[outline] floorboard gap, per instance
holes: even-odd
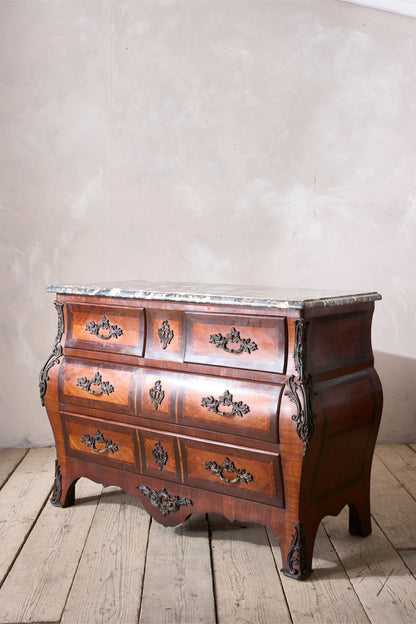
[[[214,566],[213,560],[212,539],[212,533],[211,526],[209,520],[209,515],[207,512],[206,517],[208,529],[208,538],[210,555],[211,573],[212,582],[212,586],[214,601],[215,623],[218,624],[218,619],[217,598],[215,585]]]
[[[26,456],[31,449],[27,448],[28,449],[22,449],[26,451],[25,452],[21,458],[11,471],[7,476],[4,481],[0,487],[0,491],[6,485],[9,480]]]
[[[279,581],[285,601],[291,622],[293,624],[293,620],[291,611],[287,597],[285,592],[284,589],[281,578],[280,570],[276,559],[274,553],[273,547],[270,540],[269,529],[266,528],[266,534],[267,538],[272,554]],[[279,546],[280,548],[280,543]]]
[[[95,516],[97,512],[98,505],[101,499],[103,490],[99,496],[93,516],[85,539],[84,544],[79,557],[77,565],[75,569],[73,577],[66,597],[59,622],[61,622],[62,618],[64,612],[73,586],[74,580],[77,574],[80,564],[88,539],[94,520]],[[76,490],[76,484],[75,486],[75,492]],[[75,505],[76,503],[76,497],[75,499]]]
[[[138,611],[137,616],[137,620],[138,624],[139,624],[141,615],[143,599],[143,595],[145,583],[147,564],[148,549],[150,536],[150,532],[153,521],[153,518],[150,516],[147,538],[145,553],[144,559],[144,563],[142,583],[140,595],[140,599]]]
[[[349,581],[351,588],[354,593],[364,612],[367,616],[371,623],[371,620],[366,609],[357,592],[345,566],[342,559],[338,553],[334,543],[332,540],[330,535],[326,529],[324,525],[322,525],[324,530],[333,549],[338,560],[340,566],[344,572],[345,576]]]

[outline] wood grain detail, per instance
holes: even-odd
[[[153,476],[157,478],[181,482],[181,474],[178,444],[176,437],[163,435],[159,431],[155,431],[139,429],[137,433],[140,448],[141,462],[141,471],[143,474]],[[166,462],[161,469],[153,456],[153,451],[158,442],[167,456]]]
[[[65,345],[69,347],[112,353],[117,353],[142,357],[144,346],[144,330],[145,324],[143,308],[134,308],[76,304],[67,302],[66,306],[68,322],[68,328]],[[107,339],[103,339],[91,333],[86,327],[88,323],[93,322],[98,323],[102,320],[103,316],[107,318],[111,325],[115,325],[122,330],[122,334],[117,337],[111,337]],[[106,334],[102,330],[100,334]]]
[[[350,375],[325,382],[317,385],[316,392],[319,398],[319,416],[321,431],[319,438],[320,450],[318,459],[314,469],[310,499],[312,505],[317,503],[329,497],[337,491],[350,487],[362,480],[367,466],[368,447],[377,410],[376,396],[372,379],[367,369],[354,375]],[[328,466],[336,466],[338,470],[328,470]]]
[[[60,370],[60,376],[59,399],[61,403],[90,407],[133,415],[135,411],[135,394],[138,372],[136,368],[114,364],[109,364],[98,361],[80,360],[73,358],[65,358]],[[113,387],[113,391],[108,394],[93,395],[82,389],[78,381],[84,377],[91,380],[98,371],[102,378]]]
[[[314,375],[371,360],[373,356],[371,344],[371,330],[372,310],[365,310],[342,314],[315,318],[311,324],[308,352],[312,355],[307,363],[310,373]]]
[[[278,425],[277,418],[282,389],[282,385],[273,385],[250,382],[241,382],[240,380],[214,377],[193,375],[188,377],[183,376],[179,389],[178,412],[178,423],[189,426],[196,426],[206,429],[226,432],[231,434],[274,442],[278,442]],[[249,411],[242,416],[236,415],[221,415],[211,411],[202,405],[202,398],[211,396],[217,398],[221,397],[227,389],[232,394],[233,400],[240,401],[249,407]],[[222,406],[221,411],[231,413],[230,408]]]
[[[222,366],[279,373],[284,373],[286,361],[286,326],[284,318],[276,317],[226,314],[218,315],[199,313],[185,313],[186,319],[186,340],[185,361],[204,364],[206,363],[218,366]],[[217,347],[214,343],[210,342],[210,336],[217,334],[227,335],[233,327],[239,331],[242,338],[249,339],[255,343],[257,348],[253,352],[230,353]]]
[[[184,316],[182,312],[171,310],[162,310],[146,309],[146,338],[145,357],[151,359],[179,362],[183,361],[185,343],[184,320]],[[169,326],[174,336],[164,350],[163,345],[159,337],[158,332],[164,321],[168,321]]]
[[[268,454],[255,451],[249,451],[240,448],[206,443],[197,440],[187,439],[180,439],[181,454],[183,460],[184,480],[186,484],[220,492],[237,497],[266,503],[280,507],[284,507],[281,466],[279,454]],[[225,458],[229,458],[238,469],[242,469],[253,477],[249,482],[225,483],[205,467],[205,463],[214,461],[218,464],[223,463]]]
[[[141,417],[149,418],[159,421],[176,422],[176,398],[180,375],[176,373],[154,369],[146,368],[141,369],[136,401],[136,414]],[[150,392],[155,386],[160,381],[160,387],[164,394],[163,398],[160,403],[156,403],[158,409],[152,400]]]
[[[107,465],[121,465],[129,469],[138,469],[138,462],[137,443],[134,429],[123,425],[118,425],[106,422],[101,420],[66,414],[62,414],[61,418],[63,427],[65,434],[65,441],[66,451],[69,456]],[[106,440],[110,440],[113,444],[117,445],[117,451],[112,453],[107,451],[103,454],[96,453],[86,444],[82,440],[82,436],[87,435],[93,437],[98,430]]]

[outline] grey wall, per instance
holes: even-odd
[[[44,445],[52,442],[51,430],[38,396],[38,371],[50,352],[57,328],[52,296],[43,292],[48,283],[130,279],[197,280],[381,291],[384,298],[377,306],[373,336],[377,366],[385,388],[385,410],[380,439],[386,441],[415,441],[416,323],[416,20],[333,0],[147,0],[45,0],[0,0],[0,194],[2,263],[0,445]]]

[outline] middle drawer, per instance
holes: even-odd
[[[279,384],[274,385],[223,378],[193,375],[182,379],[182,383],[179,390],[177,406],[178,424],[211,430],[278,443],[278,413],[283,386]]]
[[[239,380],[239,379],[208,376],[145,368],[137,368],[106,363],[66,358],[61,368],[60,397],[61,403],[93,408],[163,422],[175,423],[182,426],[208,430],[244,437],[278,443],[278,415],[283,385]]]

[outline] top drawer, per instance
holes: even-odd
[[[67,303],[68,330],[66,340],[66,346],[97,351],[111,352],[139,356],[143,356],[144,336],[144,308],[117,307],[75,304]]]
[[[278,373],[284,373],[286,358],[286,328],[285,319],[280,317],[255,316],[226,314],[222,315],[201,313],[186,313],[186,340],[185,361],[189,362],[263,371]]]

